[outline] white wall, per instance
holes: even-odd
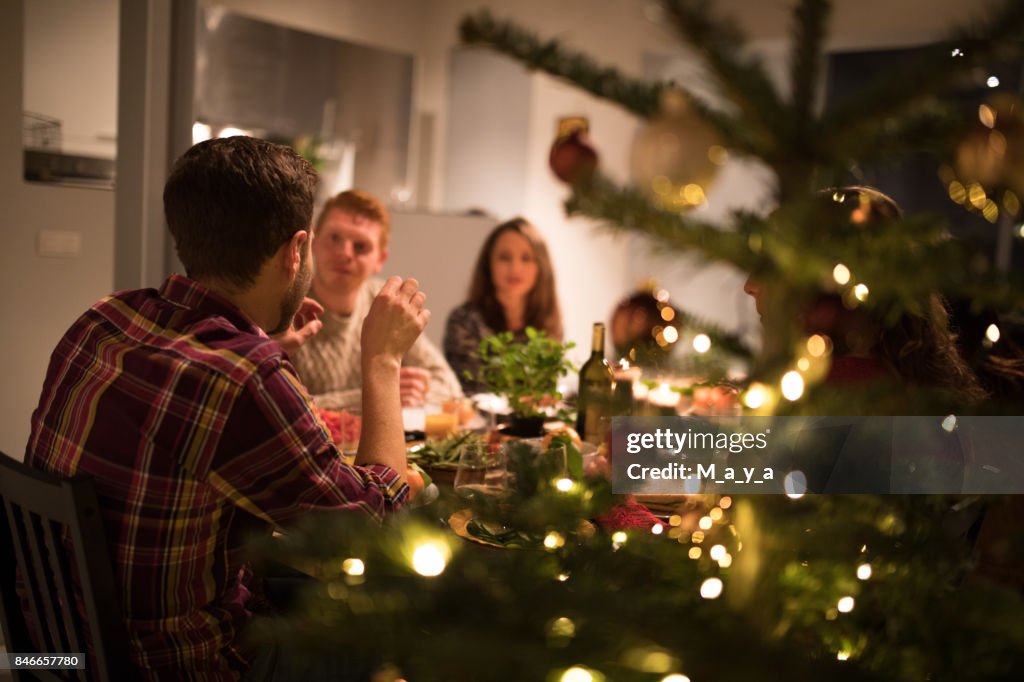
[[[60,119],[62,123],[62,148],[65,153],[113,158],[116,151],[117,64],[118,44],[118,0],[77,0],[73,2],[58,0],[24,0],[25,47],[24,109]]]
[[[111,289],[113,266],[113,197],[110,192],[27,185],[21,179],[21,133],[24,0],[0,3],[0,69],[5,87],[0,95],[0,201],[4,207],[0,237],[0,370],[6,381],[0,396],[0,449],[21,454],[49,353],[69,323],[87,306]],[[668,30],[651,22],[650,3],[636,0],[315,0],[201,0],[204,5],[218,4],[252,17],[416,55],[413,130],[423,114],[436,121],[431,159],[417,159],[415,137],[409,166],[430,168],[428,206],[439,210],[444,204],[445,151],[448,147],[449,51],[458,43],[457,24],[464,14],[488,5],[497,16],[511,18],[634,75],[643,75],[645,53],[677,54],[678,46]],[[622,178],[634,124],[627,115],[543,76],[532,76],[523,213],[538,224],[553,247],[569,335],[585,342],[590,320],[607,317],[611,304],[643,274],[661,270],[677,282],[674,293],[687,308],[729,316],[735,310],[736,274],[707,273],[697,264],[670,257],[668,264],[645,258],[634,240],[613,241],[580,221],[564,221],[559,204],[565,190],[550,178],[546,158],[556,116],[580,111],[589,114],[605,170]],[[836,0],[832,46],[847,48],[882,47],[916,43],[940,37],[952,21],[964,21],[989,3],[963,3],[956,0]],[[714,6],[724,14],[735,14],[751,36],[765,41],[785,36],[789,30],[788,2],[755,2],[751,0],[716,0]],[[39,229],[77,229],[83,236],[81,257],[67,260],[40,258],[34,252]],[[77,19],[79,32],[52,52],[69,52],[80,62],[106,58],[114,41],[107,37],[89,47],[71,41],[107,34],[108,28],[90,28],[91,11]],[[65,85],[83,111],[116,79],[116,69],[92,65],[89,78]],[[719,178],[708,211],[727,206],[726,196],[750,196],[743,173],[729,169]],[[85,0],[59,4],[65,12],[89,9]],[[66,78],[65,69],[54,66],[45,69],[53,78]],[[743,324],[738,312],[731,321]]]
[[[21,459],[27,441],[31,411],[35,408],[51,351],[70,323],[97,299],[111,291],[113,277],[113,192],[29,184],[22,180],[21,132],[23,67],[22,2],[0,2],[0,73],[5,86],[0,93],[0,204],[4,208],[0,224],[0,352],[0,375],[4,379],[0,397],[0,449]],[[40,229],[74,230],[81,234],[81,256],[68,259],[39,257],[36,253],[36,239]],[[116,64],[111,63],[107,76],[116,79]]]

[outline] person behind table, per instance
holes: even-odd
[[[562,323],[553,270],[547,247],[537,228],[523,218],[518,217],[496,226],[486,239],[477,260],[472,276],[467,301],[452,311],[447,320],[443,346],[448,362],[455,371],[467,395],[487,389],[476,380],[480,364],[476,355],[482,338],[510,330],[520,342],[526,341],[525,328],[532,327],[545,332],[549,337],[562,340]]]
[[[947,392],[967,402],[982,400],[985,395],[973,374],[960,357],[956,347],[956,337],[950,328],[946,303],[941,295],[933,293],[921,301],[920,312],[905,310],[894,324],[887,324],[872,312],[862,308],[848,309],[837,293],[821,293],[804,313],[802,323],[805,333],[828,335],[833,342],[832,363],[825,383],[833,385],[865,385],[873,381],[896,381],[909,388],[921,388]],[[863,226],[902,219],[903,211],[894,200],[875,188],[864,186],[847,186],[824,190],[818,194],[823,207],[823,216],[835,215]],[[754,299],[759,314],[765,315],[765,288],[756,277],[750,276],[744,286],[744,291]]]
[[[986,397],[976,378],[959,356],[943,298],[935,292],[922,296],[916,310],[904,309],[895,320],[886,320],[881,313],[865,307],[847,308],[838,294],[820,291],[805,308],[798,323],[805,334],[825,335],[832,343],[829,371],[824,380],[826,406],[829,392],[840,396],[856,390],[863,396],[857,409],[871,415],[907,415],[923,409],[928,415],[939,405],[942,414],[982,401]],[[888,492],[961,489],[970,452],[958,439],[945,439],[931,430],[921,430],[922,421],[865,422],[847,431],[824,423],[808,429],[808,437],[795,443],[793,466],[803,471],[814,492]],[[828,189],[819,193],[820,215],[827,229],[836,230],[854,225],[859,231],[890,227],[903,216],[894,200],[872,187],[852,186]],[[771,286],[751,275],[743,289],[754,298],[757,310],[764,317],[773,313]],[[838,438],[835,450],[819,445]],[[898,445],[912,441],[912,449]],[[919,406],[908,412],[908,405]]]
[[[286,525],[310,511],[337,511],[378,519],[398,508],[407,497],[405,450],[399,403],[399,364],[429,318],[415,280],[390,279],[374,302],[363,326],[362,368],[366,387],[362,438],[354,467],[344,462],[281,346],[266,335],[288,329],[310,283],[310,228],[317,175],[310,164],[286,147],[247,137],[208,140],[189,149],[175,164],[163,192],[166,219],[187,276],[171,275],[160,288],[125,291],[103,298],[74,322],[53,353],[32,424],[25,460],[31,466],[64,477],[82,474],[93,476],[113,554],[133,660],[143,678],[234,680],[260,659],[242,648],[238,638],[246,621],[249,571],[229,556],[229,542],[254,522],[261,529]]]
[[[384,206],[370,194],[357,190],[348,190],[329,199],[318,216],[312,248],[314,269],[311,297],[323,306],[322,330],[291,355],[300,376],[320,406],[330,408],[360,408],[362,376],[359,347],[362,322],[384,281],[373,276],[379,273],[388,256],[389,238],[389,216]],[[425,336],[421,336],[407,352],[400,372],[402,405],[419,406],[426,402],[437,403],[463,395],[459,383],[441,353]]]

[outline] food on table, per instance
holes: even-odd
[[[425,481],[423,475],[416,469],[411,466],[406,470],[406,480],[410,488],[409,501],[413,500],[421,493],[425,486]]]
[[[466,532],[473,537],[488,543],[508,548],[524,548],[539,545],[539,538],[526,532],[508,528],[499,523],[472,519],[466,524]]]
[[[344,410],[340,411],[320,408],[320,416],[330,432],[333,442],[344,450],[354,450],[358,445],[361,429],[361,417]]]
[[[563,425],[547,432],[544,438],[543,445],[545,450],[549,448],[553,439],[559,436],[566,436],[578,450],[582,448],[582,440],[578,432],[573,428],[569,426]]]
[[[456,470],[460,453],[463,447],[469,447],[486,442],[481,435],[471,432],[465,432],[457,435],[439,440],[429,439],[423,444],[411,448],[408,452],[408,460],[426,468],[447,469]]]
[[[739,408],[739,395],[737,390],[733,387],[725,385],[717,385],[715,386],[698,386],[693,389],[693,410],[695,414],[714,414]]]

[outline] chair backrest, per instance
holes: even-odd
[[[86,657],[86,670],[32,670],[31,675],[39,679],[81,679],[122,680],[137,677],[129,656],[129,645],[96,493],[91,478],[77,475],[67,481],[34,469],[0,452],[0,619],[7,648],[10,653],[83,653]],[[16,587],[19,571],[23,597],[28,601],[27,613]],[[76,582],[84,609],[85,619],[76,604]]]

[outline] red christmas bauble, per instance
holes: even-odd
[[[556,176],[562,181],[569,184],[573,184],[588,178],[594,173],[598,164],[598,156],[585,131],[575,131],[556,140],[551,149],[549,156],[549,165]]]

